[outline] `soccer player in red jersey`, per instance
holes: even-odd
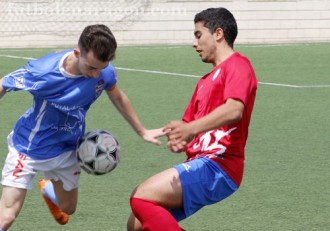
[[[248,58],[233,50],[233,46],[238,32],[236,21],[231,12],[224,8],[211,8],[198,13],[194,20],[195,25],[193,47],[197,51],[203,62],[213,64],[213,70],[201,78],[198,83],[181,121],[171,121],[164,127],[168,137],[168,146],[171,151],[177,153],[185,151],[188,159],[183,163],[174,166],[151,177],[135,188],[130,199],[132,213],[128,221],[127,227],[129,231],[144,230],[155,231],[182,230],[178,222],[190,216],[206,205],[210,205],[219,202],[232,194],[237,190],[241,183],[243,175],[246,142],[248,135],[248,130],[257,90],[257,80],[252,66]]]

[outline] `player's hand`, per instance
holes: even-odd
[[[152,143],[156,145],[160,145],[161,143],[161,141],[157,138],[159,138],[165,135],[164,128],[157,128],[159,129],[155,129],[145,130],[144,135],[143,133],[142,138],[147,142],[148,142]]]
[[[187,145],[187,142],[185,141],[179,142],[181,143],[174,141],[168,140],[167,145],[167,146],[171,151],[175,153],[179,153],[184,151]]]
[[[168,138],[167,147],[173,152],[178,153],[184,151],[187,145],[192,139],[192,135],[190,129],[189,124],[182,121],[171,121],[171,122],[167,124],[164,128],[164,132],[165,132]]]

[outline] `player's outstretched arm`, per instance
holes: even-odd
[[[6,92],[2,85],[3,80],[1,78],[0,80],[0,98],[2,98],[5,94]]]
[[[125,93],[117,86],[111,89],[113,90],[107,91],[107,93],[109,98],[116,108],[121,114],[129,124],[130,124],[137,134],[141,136],[145,141],[150,142],[154,144],[158,145],[162,144],[158,138],[164,135],[163,128],[147,130],[143,125],[139,119],[137,114],[134,109],[129,99]]]

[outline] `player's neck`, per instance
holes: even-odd
[[[64,59],[63,66],[64,70],[70,74],[75,75],[81,75],[81,72],[79,71],[78,64],[78,59],[73,53],[69,55]]]
[[[233,54],[236,52],[230,47],[228,45],[227,47],[223,47],[223,49],[221,49],[220,53],[219,51],[216,57],[214,64],[213,62],[214,67],[217,66],[223,62],[227,59]]]

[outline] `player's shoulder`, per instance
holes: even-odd
[[[228,61],[237,62],[239,61],[240,62],[244,61],[243,62],[249,61],[248,57],[244,55],[243,54],[236,51],[237,52],[235,52],[229,57]]]
[[[37,59],[29,61],[27,65],[27,69],[28,68],[30,72],[43,74],[44,73],[45,73],[59,69],[59,64],[64,55],[65,55],[70,52],[72,52],[72,49],[66,49],[68,50],[58,51],[54,51],[47,54]]]
[[[224,64],[223,66],[231,67],[237,69],[238,67],[243,68],[251,68],[252,66],[252,65],[248,57],[238,52],[234,52],[223,64]]]
[[[66,54],[70,52],[73,52],[73,49],[68,49],[64,50],[58,50],[50,52],[44,55],[37,59],[34,60],[36,61],[51,61],[53,59],[60,59]]]
[[[116,88],[115,87],[117,82],[117,74],[115,68],[112,63],[109,63],[109,65],[101,71],[100,76],[100,77],[104,82],[104,89],[112,90]]]

